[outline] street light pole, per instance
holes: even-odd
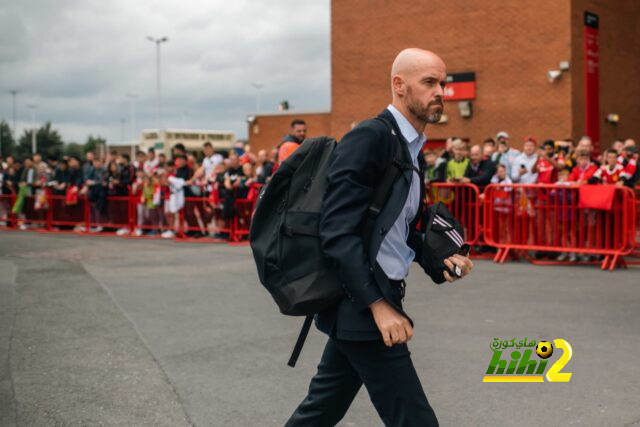
[[[152,42],[156,43],[156,51],[157,85],[157,115],[158,137],[162,129],[162,106],[161,83],[161,79],[160,44],[168,41],[168,37],[156,38],[149,36],[148,35],[147,39]]]
[[[252,86],[257,90],[256,99],[256,112],[259,113],[260,111],[261,89],[264,87],[264,84],[256,83],[251,83]]]
[[[39,106],[35,104],[29,104],[27,108],[31,109],[32,123],[32,154],[34,154],[37,152],[36,141],[36,133],[37,131],[35,121],[36,110]]]
[[[131,159],[135,159],[135,128],[136,130],[135,121],[135,102],[137,98],[137,94],[130,93],[126,95],[130,101],[130,126],[131,148]]]
[[[9,92],[12,94],[12,100],[13,120],[12,135],[15,141],[16,131],[16,96],[18,92],[18,91],[14,89]]]

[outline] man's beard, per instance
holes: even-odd
[[[442,101],[435,101],[430,103],[425,107],[418,101],[413,98],[411,89],[409,87],[407,93],[408,97],[408,101],[407,108],[409,112],[421,121],[427,123],[437,123],[439,122],[443,112],[443,105]],[[440,108],[435,112],[430,113],[429,109],[434,106],[439,106]]]

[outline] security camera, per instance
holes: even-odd
[[[460,101],[459,103],[458,101],[458,106],[460,114],[461,117],[466,118],[470,118],[472,115],[472,105],[470,101]]]
[[[570,65],[569,61],[561,61],[559,64],[559,69],[562,71],[568,71],[570,67]]]
[[[255,116],[251,115],[249,116],[247,116],[247,121],[249,124],[253,124],[255,122],[256,118]]]
[[[550,83],[552,83],[556,81],[561,76],[562,72],[558,70],[549,70],[547,74],[548,79]]]

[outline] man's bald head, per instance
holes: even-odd
[[[394,106],[405,115],[418,131],[422,132],[427,123],[435,123],[439,121],[444,107],[443,101],[446,76],[446,67],[442,59],[434,53],[426,50],[415,48],[401,50],[395,59],[391,68],[391,83]]]
[[[426,67],[430,67],[435,65],[439,65],[444,69],[445,65],[442,59],[434,53],[430,51],[417,48],[408,48],[401,51],[396,57],[392,65],[391,72],[391,79],[396,75],[405,77],[415,75],[415,73],[423,71]]]

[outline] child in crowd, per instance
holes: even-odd
[[[588,151],[578,151],[576,157],[577,164],[571,172],[569,176],[568,181],[574,183],[578,185],[586,184],[598,169],[596,165],[591,162],[590,155]]]
[[[494,213],[497,225],[495,229],[494,238],[498,242],[502,241],[511,242],[511,226],[509,213],[512,212],[512,187],[508,185],[501,186],[494,190],[494,196],[493,200],[494,208]],[[506,166],[498,163],[496,172],[491,180],[491,184],[511,184],[512,182],[508,175]]]
[[[555,225],[555,238],[559,239],[558,244],[561,246],[566,246],[568,237],[570,246],[575,246],[575,233],[571,233],[572,218],[576,215],[571,203],[573,199],[572,194],[573,190],[567,189],[555,189],[551,191],[552,204],[554,205],[556,214],[554,223]],[[568,169],[562,169],[558,171],[558,179],[555,183],[556,186],[568,186],[572,184],[569,179],[570,174]],[[563,261],[567,259],[571,262],[576,262],[579,256],[575,253],[561,252],[556,259],[559,261]]]
[[[132,185],[132,192],[133,196],[136,201],[136,223],[137,227],[134,231],[134,236],[142,236],[143,232],[142,228],[147,216],[145,195],[143,194],[146,177],[144,170],[141,168],[136,170],[136,177]]]

